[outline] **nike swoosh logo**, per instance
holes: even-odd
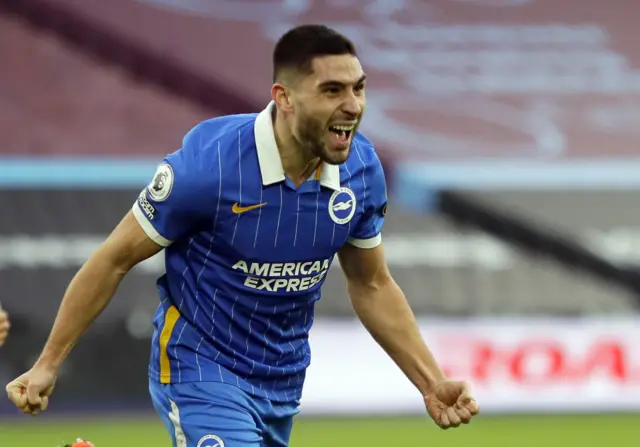
[[[261,207],[267,204],[268,203],[261,203],[259,204],[242,207],[237,203],[237,202],[233,204],[232,208],[232,212],[236,214],[241,214]]]

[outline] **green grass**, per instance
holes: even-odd
[[[425,419],[351,419],[333,420],[301,418],[296,421],[291,443],[291,447],[418,447],[444,445],[466,445],[477,447],[640,447],[640,416],[624,415],[605,416],[562,416],[494,418],[490,417],[478,418],[472,425],[442,432]],[[171,446],[162,424],[151,419],[135,419],[126,421],[102,420],[73,421],[61,419],[47,419],[39,417],[0,423],[0,447],[54,447],[62,441],[70,441],[80,436],[93,441],[97,447],[112,447]]]

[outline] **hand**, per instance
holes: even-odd
[[[30,414],[34,416],[47,409],[49,401],[49,397],[52,393],[56,382],[56,372],[43,367],[36,366],[8,384],[6,387],[7,394],[10,400],[25,414]]]
[[[477,403],[471,395],[470,386],[465,382],[444,380],[438,384],[434,390],[424,397],[426,406],[428,413],[437,425],[443,429],[447,429],[453,427],[457,427],[461,424],[468,424],[473,416],[479,414],[479,408]]]
[[[8,315],[5,311],[0,308],[0,345],[1,347],[4,343],[8,335],[10,327],[10,323]]]

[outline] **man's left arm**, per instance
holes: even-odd
[[[434,357],[423,340],[414,315],[402,291],[392,277],[385,262],[382,244],[366,250],[347,243],[339,253],[339,260],[347,280],[348,293],[357,316],[375,340],[401,369],[422,395],[426,396],[434,390],[437,384],[445,380],[445,376]]]
[[[362,216],[353,228],[347,243],[337,254],[347,281],[348,293],[357,316],[372,336],[422,394],[428,411],[433,420],[442,428],[454,427],[467,422],[478,412],[477,402],[471,397],[468,385],[464,382],[448,380],[422,338],[416,319],[402,291],[391,276],[384,256],[381,233],[387,210],[387,199],[385,179],[381,163],[375,153],[370,153],[366,171],[366,186],[362,202]]]

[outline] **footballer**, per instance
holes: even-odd
[[[423,340],[407,300],[387,269],[381,234],[388,204],[383,169],[372,143],[358,130],[364,114],[367,78],[351,40],[324,25],[305,25],[292,28],[280,37],[273,52],[273,80],[270,103],[258,113],[222,116],[199,123],[184,136],[181,147],[164,158],[128,213],[70,282],[44,350],[32,368],[6,386],[9,397],[23,412],[34,414],[46,409],[61,364],[88,327],[110,302],[124,276],[137,264],[164,249],[166,271],[157,281],[159,304],[155,316],[148,374],[151,399],[176,447],[288,447],[294,417],[298,411],[311,354],[308,338],[321,289],[336,254],[346,278],[348,294],[359,320],[418,390],[432,419],[443,429],[469,422],[479,409],[466,383],[447,379]]]

